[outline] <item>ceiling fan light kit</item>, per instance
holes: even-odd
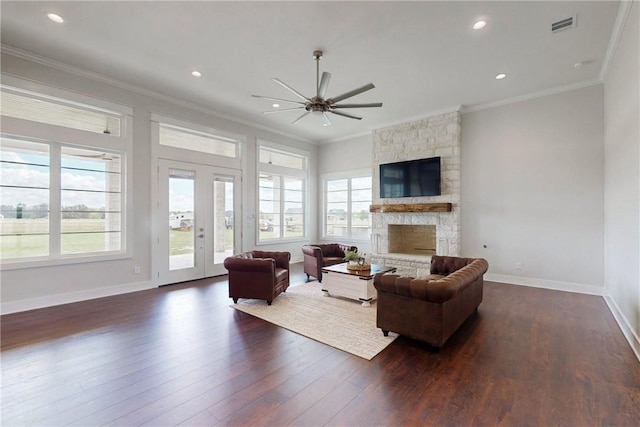
[[[313,52],[313,56],[316,61],[316,94],[312,97],[307,97],[287,84],[276,78],[271,79],[301,100],[290,100],[258,95],[252,95],[252,97],[299,105],[295,107],[262,112],[265,114],[271,114],[303,109],[305,110],[302,114],[291,123],[295,124],[308,115],[311,114],[321,117],[323,126],[328,126],[332,124],[327,113],[335,114],[344,117],[359,120],[363,119],[361,117],[341,111],[339,109],[383,107],[381,103],[339,104],[340,101],[347,99],[374,88],[373,82],[335,97],[329,98],[325,98],[331,77],[331,73],[323,72],[320,78],[319,62],[323,55],[322,50],[317,50]]]

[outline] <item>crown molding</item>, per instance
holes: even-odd
[[[103,83],[155,99],[161,101],[187,108],[228,121],[255,129],[258,129],[299,141],[314,145],[318,145],[318,142],[285,132],[266,126],[243,120],[236,117],[225,114],[202,105],[173,97],[151,90],[147,89],[91,71],[78,67],[73,66],[39,55],[4,44],[0,44],[0,51],[9,55],[32,62],[36,63],[74,75]]]
[[[621,0],[609,43],[605,55],[600,72],[599,77],[602,82],[605,81],[608,71],[614,57],[630,12],[634,0]]]
[[[414,116],[409,117],[380,124],[374,129],[370,129],[367,131],[359,133],[323,141],[319,144],[325,144],[338,142],[365,136],[370,136],[374,131],[406,123],[422,120],[439,115],[462,111],[463,105],[458,105],[429,112]]]
[[[507,99],[485,104],[479,104],[462,108],[461,114],[464,114],[493,108],[511,104],[543,97],[562,93],[584,88],[597,85],[603,82],[599,79],[594,79],[583,82],[549,89]]]

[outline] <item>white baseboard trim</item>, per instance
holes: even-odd
[[[604,295],[604,299],[621,330],[625,338],[626,338],[639,362],[640,360],[640,339],[627,319],[621,311],[613,298],[609,295]]]
[[[491,281],[510,284],[548,289],[555,290],[603,296],[604,294],[604,287],[601,287],[570,282],[565,282],[533,278],[488,273],[483,276],[486,281]]]
[[[7,302],[0,303],[0,313],[2,315],[58,305],[76,302],[99,298],[155,288],[157,286],[151,281],[147,281],[94,289],[69,293],[45,296],[36,298]]]

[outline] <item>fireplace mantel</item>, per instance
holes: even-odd
[[[419,204],[390,204],[370,205],[370,212],[375,213],[387,213],[410,212],[452,212],[452,203],[421,203]]]

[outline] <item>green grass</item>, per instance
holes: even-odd
[[[0,220],[0,231],[4,234],[0,238],[0,258],[7,259],[47,256],[49,251],[48,220],[6,219]],[[89,253],[105,251],[105,236],[101,233],[85,233],[83,234],[67,234],[62,236],[62,253]],[[194,252],[194,231],[170,230],[170,255],[177,255]],[[83,231],[104,231],[104,220],[95,220],[79,219],[77,220],[64,220],[64,230]],[[225,242],[228,247],[232,247],[233,239],[233,229],[225,230]]]
[[[170,256],[177,255],[192,253],[194,252],[194,233],[193,229],[189,231],[175,230],[170,230],[169,243],[170,249],[169,247]]]

